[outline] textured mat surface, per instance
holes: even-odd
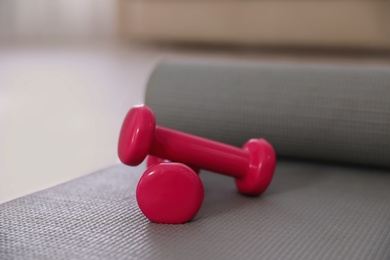
[[[331,66],[307,64],[273,64],[203,61],[188,61],[174,60],[161,63],[151,76],[146,95],[146,103],[155,111],[158,123],[165,126],[239,146],[243,145],[250,137],[265,137],[275,146],[278,155],[371,165],[390,167],[390,67],[344,66]]]
[[[232,179],[208,172],[200,172],[205,188],[205,202],[193,222],[181,225],[164,225],[150,223],[138,209],[135,199],[135,186],[143,169],[118,166],[0,205],[0,260],[13,259],[365,259],[390,259],[390,174],[384,171],[292,162],[280,162],[277,167],[275,178],[269,190],[259,198],[244,197],[236,192]]]

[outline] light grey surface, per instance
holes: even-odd
[[[160,64],[151,76],[146,93],[146,102],[154,111],[159,124],[179,130],[238,146],[242,146],[248,139],[255,137],[264,137],[273,144],[278,155],[284,156],[390,167],[390,67],[346,66],[317,65],[313,64],[251,63],[179,60],[168,60]]]
[[[150,223],[138,209],[135,199],[135,187],[143,167],[134,168],[118,166],[0,205],[0,260],[15,259],[300,259],[390,259],[390,173],[376,170],[284,161],[278,163],[274,180],[268,191],[260,197],[245,197],[237,193],[232,179],[227,177],[208,172],[200,172],[205,188],[205,199],[201,210],[192,222],[181,225],[165,225]]]

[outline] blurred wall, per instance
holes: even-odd
[[[247,1],[237,0],[183,1],[177,0],[163,1],[145,0],[141,1],[131,0],[122,0],[121,12],[123,17],[124,31],[133,38],[150,41],[183,42],[210,44],[224,44],[244,46],[300,47],[390,49],[390,0],[339,0],[335,1],[323,0],[283,0],[271,1],[257,0]]]
[[[88,41],[92,40],[105,41],[109,41],[115,39],[117,35],[117,1],[109,0],[0,0],[0,42],[38,43],[43,42],[57,42]]]

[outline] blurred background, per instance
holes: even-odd
[[[167,57],[181,57],[222,59],[228,62],[234,59],[279,62],[303,62],[377,64],[389,64],[390,36],[390,0],[340,0],[336,1],[316,0],[243,1],[237,0],[187,1],[122,0],[0,0],[0,203],[34,192],[118,163],[116,148],[120,125],[128,109],[135,104],[142,103],[148,77],[158,61]]]

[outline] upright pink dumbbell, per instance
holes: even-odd
[[[204,196],[204,191],[202,182],[198,175],[189,167],[180,163],[167,162],[154,165],[148,168],[141,177],[136,190],[136,197],[139,208],[146,217],[153,222],[169,224],[178,224],[190,221],[197,213],[201,207]]]
[[[251,195],[258,195],[265,191],[269,185],[272,179],[276,162],[276,158],[274,150],[270,144],[263,139],[250,139],[241,149],[236,147],[177,131],[156,125],[154,114],[150,108],[145,105],[133,107],[128,113],[123,123],[119,139],[118,152],[120,160],[125,164],[132,166],[139,165],[145,158],[148,154],[195,167],[231,176],[235,178],[235,182],[238,189],[242,194]]]

